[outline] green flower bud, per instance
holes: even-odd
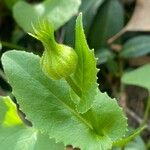
[[[75,72],[76,67],[78,58],[76,53],[73,48],[70,47],[56,42],[54,36],[54,29],[51,24],[50,25],[47,21],[43,21],[45,22],[40,23],[36,29],[34,26],[34,30],[35,34],[34,35],[30,33],[32,36],[41,41],[44,47],[44,52],[41,58],[41,67],[43,72],[48,76],[53,79],[57,80],[59,79],[68,77],[70,75]]]

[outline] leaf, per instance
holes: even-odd
[[[127,41],[124,45],[122,51],[120,52],[120,56],[125,58],[129,58],[141,56],[145,55],[149,53],[150,53],[150,36],[137,36],[139,37],[132,38],[132,39]]]
[[[71,144],[75,147],[79,147],[84,150],[98,149],[101,150],[112,148],[111,147],[112,142],[117,140],[121,138],[125,134],[126,128],[126,120],[122,111],[119,107],[116,101],[109,98],[106,94],[100,93],[97,95],[92,107],[89,111],[83,114],[78,113],[75,108],[75,105],[72,101],[69,91],[69,87],[66,81],[62,80],[55,81],[48,78],[44,75],[40,68],[40,58],[33,54],[25,52],[19,51],[10,51],[5,53],[2,57],[2,61],[4,68],[6,74],[12,87],[13,87],[13,92],[16,97],[19,104],[21,108],[26,115],[28,120],[32,121],[34,127],[45,133],[49,134],[50,138],[55,138],[59,142],[64,142],[65,145]]]
[[[107,45],[107,39],[114,35],[115,34],[123,28],[123,19],[124,15],[123,8],[118,0],[108,0],[103,3],[103,4],[99,9],[91,27],[90,31],[88,35],[88,40],[90,47],[92,47],[96,50],[102,47],[108,46]]]
[[[87,34],[88,32],[93,20],[94,20],[94,16],[95,16],[97,12],[99,7],[103,4],[103,2],[107,0],[92,0],[93,1],[86,0],[82,0],[82,3],[80,8],[80,12],[84,13],[83,14],[83,21],[85,25],[85,30]]]
[[[112,150],[120,150],[122,149],[118,147],[125,147],[125,150],[146,150],[145,144],[141,137],[140,136],[140,135],[146,127],[147,126],[142,126],[136,129],[137,130],[129,129],[129,131],[126,136],[126,137],[114,144],[114,146],[118,146]]]
[[[85,38],[82,22],[82,14],[80,14],[76,22],[76,34],[75,36],[76,40],[75,46],[75,50],[78,56],[78,63],[76,68],[77,68],[74,74],[73,78],[78,86],[80,87],[82,94],[79,101],[77,105],[77,110],[82,113],[87,111],[91,106],[95,98],[95,94],[96,96],[98,86],[97,81],[97,73],[98,69],[96,67],[96,59],[95,61],[94,51],[89,49],[89,48],[86,41],[86,36]]]
[[[2,112],[4,118],[1,123],[0,125],[5,126],[9,126],[7,127],[12,126],[23,124],[22,123],[22,122],[18,115],[17,116],[16,108],[13,102],[7,97],[3,97],[1,101],[0,102],[0,107],[4,107],[1,109],[0,108],[1,114]]]
[[[0,53],[2,49],[2,43],[0,41]]]
[[[113,59],[115,55],[114,55],[112,51],[106,48],[102,48],[98,50],[95,52],[96,57],[98,58],[97,63],[99,65],[105,63],[110,59]]]
[[[6,105],[2,102],[2,97],[0,97],[0,112],[1,110],[0,117],[0,124],[1,124],[5,117],[5,112],[6,114],[7,109]]]
[[[135,130],[131,132],[131,131],[130,129],[126,136],[127,137],[123,138],[120,140],[114,143],[113,142],[113,146],[124,147],[127,145],[129,144],[127,143],[131,143],[130,142],[135,140],[147,127],[147,125],[142,125],[144,126],[141,126]]]
[[[30,32],[33,33],[32,23],[35,27],[39,20],[40,19],[47,18],[50,22],[54,24],[55,29],[57,29],[64,24],[72,17],[78,12],[78,9],[80,5],[80,0],[60,0],[62,1],[56,0],[47,0],[43,2],[38,4],[33,5],[26,2],[19,1],[21,2],[16,3],[13,9],[13,15],[15,19],[19,26],[23,28],[26,32]]]
[[[111,74],[115,76],[119,76],[119,67],[117,63],[114,59],[110,58],[110,60],[109,58],[106,64],[108,70]]]
[[[137,137],[135,140],[130,142],[124,149],[127,150],[147,150],[144,142],[141,137]],[[112,150],[121,150],[121,148],[115,148]]]
[[[148,65],[144,65],[141,67],[132,71],[125,73],[122,78],[122,82],[125,84],[127,84],[136,85],[147,89],[150,90],[150,82],[149,78],[150,72],[150,64],[146,64]]]
[[[8,110],[0,109],[0,114],[7,114],[3,116],[5,117],[5,118],[0,126],[0,141],[1,149],[8,150],[42,150],[42,149],[46,150],[50,148],[52,150],[63,150],[64,146],[61,144],[57,144],[52,140],[49,139],[48,135],[41,134],[41,133],[32,127],[28,127],[24,125],[23,124],[17,114],[15,105],[13,104],[11,100],[7,97],[0,101],[0,107],[4,106],[8,108],[6,109]]]
[[[4,1],[6,5],[9,9],[12,9],[16,2],[17,3],[19,1],[24,1],[22,0],[4,0]]]
[[[130,142],[125,148],[125,150],[146,150],[146,147],[144,142],[141,137],[137,137],[134,141]]]
[[[92,21],[93,21],[98,9],[102,4],[105,0],[83,0],[80,2],[82,2],[79,9],[80,10],[78,11],[83,13],[83,23],[85,26],[85,33],[88,34],[89,29],[92,23]],[[74,28],[76,17],[75,17],[71,19],[67,24],[65,28],[65,38],[64,36],[65,42],[66,44],[71,45],[73,46],[74,44],[74,34],[75,36]],[[73,34],[70,34],[71,33]]]

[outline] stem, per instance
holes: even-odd
[[[146,123],[148,119],[150,107],[150,93],[149,91],[149,96],[148,96],[146,109],[144,113],[144,118],[141,124],[142,125],[146,124]]]
[[[80,97],[82,96],[82,92],[80,88],[69,75],[66,79],[67,82],[76,94]]]
[[[147,128],[147,125],[144,125],[140,127],[135,130],[132,134],[125,138],[121,140],[114,143],[113,146],[119,146],[124,147],[126,145],[135,138],[139,135],[140,135],[141,132]]]
[[[4,41],[0,41],[0,42],[2,45],[2,46],[16,49],[22,50],[26,49],[24,47],[11,43]]]

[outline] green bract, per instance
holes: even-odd
[[[62,44],[58,44],[55,40],[54,35],[54,30],[53,26],[48,23],[48,21],[42,21],[44,22],[40,22],[38,27],[34,28],[35,35],[34,35],[30,33],[30,35],[31,35],[42,42],[44,47],[44,51],[43,55],[41,59],[41,66],[44,73],[48,76],[53,79],[59,79],[68,77],[70,75],[75,72],[77,61],[77,55],[74,50],[74,49],[68,46]]]

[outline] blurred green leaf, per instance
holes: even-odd
[[[141,137],[140,136],[136,138],[135,139],[135,140],[129,143],[125,148],[125,150],[146,150],[145,144]]]
[[[86,33],[88,33],[88,31],[91,25],[93,20],[94,20],[94,16],[96,15],[98,9],[105,0],[82,0],[82,4],[80,8],[80,10],[83,14],[83,21],[85,28]]]
[[[3,98],[4,97],[0,97],[0,112],[1,110],[0,117],[0,125],[2,123],[5,117],[6,112],[7,110],[7,106],[2,102]]]
[[[1,120],[1,114],[3,115],[3,119],[2,123],[0,119],[0,149],[5,150],[48,150],[48,149],[55,150],[63,150],[64,148],[65,147],[61,144],[56,144],[54,140],[50,140],[48,136],[49,135],[42,134],[38,131],[32,127],[28,127],[24,125],[17,114],[16,106],[15,106],[12,101],[9,97],[5,97],[0,99],[0,118]],[[3,109],[6,108],[8,109]]]
[[[96,15],[98,9],[105,0],[82,0],[81,7],[80,5],[79,12],[82,12],[83,14],[83,23],[85,27],[85,33],[88,33],[89,29],[91,25],[95,15]],[[71,19],[68,23],[65,28],[65,43],[70,44],[68,45],[73,45],[74,43],[74,37],[73,35],[75,34],[74,29],[76,17],[75,17]]]
[[[16,2],[17,3],[19,1],[25,1],[23,0],[4,0],[4,1],[6,5],[9,9],[12,9]]]
[[[146,150],[145,144],[141,137],[140,136],[140,135],[142,132],[146,127],[147,126],[142,126],[136,129],[129,128],[129,131],[127,133],[125,138],[123,138],[119,141],[117,142],[119,143],[113,143],[117,146],[117,145],[119,146],[115,148],[112,150],[120,150],[122,149],[118,147],[123,147],[124,145],[125,149],[126,150]]]
[[[124,149],[125,150],[147,150],[145,146],[145,144],[141,137],[139,135],[136,139],[135,137],[135,140],[130,142],[131,143],[128,143]],[[112,150],[121,150],[121,148],[115,148]]]
[[[90,45],[90,47],[94,47],[96,49],[100,49],[98,48],[105,47],[107,44],[107,40],[112,36],[118,32],[123,28],[124,17],[124,13],[123,8],[119,1],[117,0],[108,0],[103,3],[103,4],[100,8],[91,27],[90,34],[89,32],[88,38],[89,36],[88,40]]]
[[[110,73],[116,76],[118,76],[119,72],[119,70],[118,63],[113,59],[111,58],[107,60],[107,64],[106,64],[108,69]]]
[[[140,86],[149,90],[150,90],[150,79],[149,81],[150,77],[150,64],[146,64],[148,65],[145,65],[139,68],[134,70],[135,71],[128,72],[123,75],[122,80],[123,83],[128,84]]]
[[[0,51],[2,49],[2,45],[0,41]]]
[[[57,29],[64,24],[72,17],[77,13],[81,2],[80,0],[48,0],[41,3],[32,5],[26,2],[22,2],[22,1],[16,3],[14,7],[13,8],[13,15],[15,19],[19,26],[23,28],[26,32],[33,32],[32,24],[36,25],[40,19],[46,18],[47,19],[52,23],[54,24],[54,28]]]
[[[139,37],[131,38],[133,39],[127,41],[124,45],[122,51],[120,52],[120,56],[126,58],[136,57],[145,55],[149,53],[150,53],[150,36],[137,36]]]
[[[106,48],[102,48],[100,49],[95,52],[96,58],[98,58],[97,62],[98,66],[100,64],[102,64],[106,62],[110,59],[113,59],[115,55],[113,55],[115,54],[108,49]]]

